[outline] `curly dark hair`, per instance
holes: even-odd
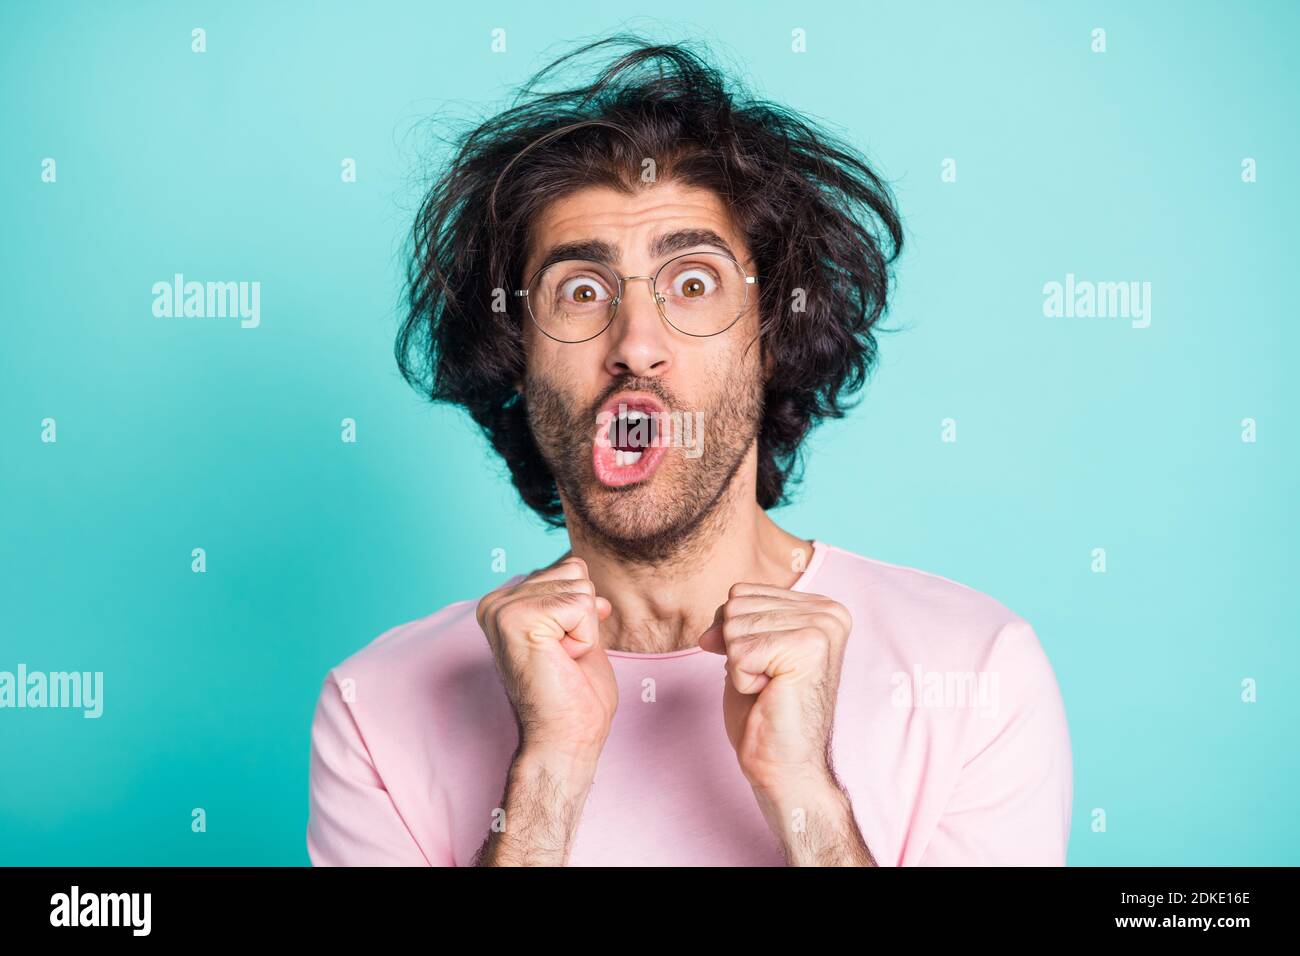
[[[523,311],[514,298],[503,312],[501,291],[519,287],[532,222],[550,202],[587,186],[605,186],[629,192],[639,189],[643,159],[654,159],[658,176],[716,192],[752,250],[759,279],[760,349],[771,360],[758,439],[757,501],[764,510],[787,503],[788,485],[801,480],[800,444],[821,420],[842,417],[874,368],[877,352],[874,328],[885,310],[893,263],[902,248],[902,224],[889,189],[857,151],[785,108],[747,95],[687,44],[657,44],[623,33],[584,45],[541,70],[521,88],[512,105],[454,140],[455,153],[422,200],[412,231],[406,282],[408,310],[394,348],[403,378],[433,401],[463,406],[507,464],[522,500],[554,528],[566,524],[555,481],[532,438],[523,397],[514,387],[524,374]],[[544,93],[543,86],[584,56],[614,55],[588,85]]]

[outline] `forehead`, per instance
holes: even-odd
[[[599,240],[618,247],[624,267],[632,268],[637,263],[648,264],[654,240],[665,234],[688,229],[706,229],[718,234],[740,259],[747,257],[748,250],[734,221],[718,194],[708,189],[663,181],[631,194],[601,186],[583,188],[551,202],[534,221],[528,249],[528,264],[531,269],[551,247],[564,243]]]

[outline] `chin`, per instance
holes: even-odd
[[[668,543],[676,539],[687,516],[682,511],[682,496],[665,492],[650,482],[613,490],[594,481],[583,496],[581,511],[583,519],[592,529],[612,543],[619,543],[632,547]]]

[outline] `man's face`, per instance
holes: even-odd
[[[558,342],[525,318],[526,373],[522,386],[534,439],[556,479],[566,514],[627,559],[654,562],[675,553],[713,514],[755,439],[762,414],[763,386],[758,332],[757,285],[749,285],[745,311],[726,331],[707,337],[691,337],[664,321],[651,294],[649,280],[628,280],[612,323],[600,334],[584,342]],[[526,282],[559,244],[601,242],[610,247],[612,272],[620,276],[652,276],[666,260],[692,252],[729,252],[751,276],[755,271],[749,252],[717,194],[665,180],[631,196],[603,187],[588,188],[553,202],[536,221],[523,277]],[[718,239],[672,248],[672,238],[703,239],[705,230]],[[570,297],[593,294],[579,285],[562,291]],[[620,405],[633,413],[620,428]],[[637,425],[637,411],[650,419]]]

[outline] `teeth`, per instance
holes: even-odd
[[[641,459],[643,452],[638,451],[628,452],[616,449],[615,460],[616,467],[625,467],[636,463]]]
[[[627,421],[635,422],[648,417],[644,412],[637,410],[629,410],[623,416]]]

